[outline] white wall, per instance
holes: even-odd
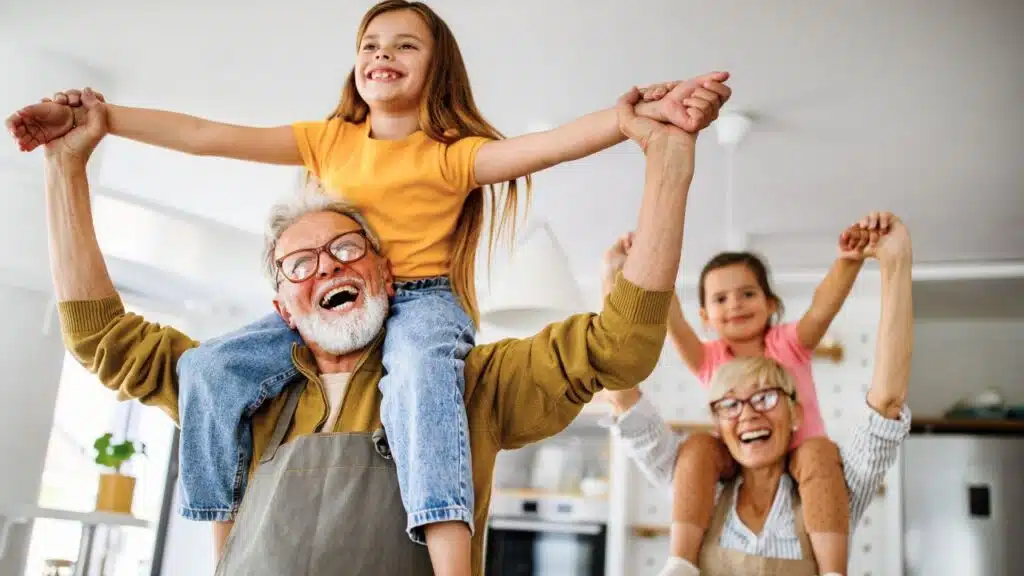
[[[184,576],[213,574],[215,567],[211,522],[196,522],[184,519],[178,514],[179,492],[175,485],[170,521],[169,519],[162,571],[163,576]]]
[[[43,321],[49,305],[49,295],[0,284],[0,376],[0,452],[4,457],[4,471],[0,476],[0,510],[7,504],[18,506],[32,505],[37,502],[61,372],[64,350],[58,330],[52,330],[48,336],[42,333]],[[14,531],[7,547],[7,555],[0,559],[0,574],[21,574],[31,526],[23,525]]]
[[[916,415],[940,415],[961,398],[978,393],[989,387],[998,387],[1008,403],[1024,404],[1024,318],[999,319],[950,319],[920,320],[915,325],[915,341],[909,402]]]

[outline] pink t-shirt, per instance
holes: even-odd
[[[794,322],[768,328],[764,338],[764,355],[778,362],[790,372],[794,379],[797,392],[797,398],[803,409],[803,421],[799,429],[794,434],[790,448],[794,448],[802,443],[805,439],[826,435],[811,369],[812,351],[804,346],[799,340]],[[734,358],[725,341],[717,340],[704,343],[704,360],[698,374],[701,383],[706,387],[710,387],[711,376],[718,367]]]

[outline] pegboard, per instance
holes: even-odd
[[[840,363],[815,359],[813,369],[819,401],[828,434],[833,441],[843,442],[863,415],[863,405],[871,380],[880,307],[878,298],[866,297],[849,299],[830,328],[828,335],[844,347],[844,357]],[[631,461],[620,457],[619,461],[628,469],[622,477],[628,488],[619,492],[624,500],[622,510],[627,529],[622,561],[624,573],[633,576],[656,575],[663,565],[668,552],[668,535],[653,537],[636,535],[632,527],[667,527],[671,520],[671,491],[651,486]],[[665,348],[656,370],[642,386],[643,392],[656,404],[665,420],[686,423],[711,423],[706,391],[680,360],[670,342]],[[865,513],[851,541],[849,572],[850,576],[877,576],[885,572],[886,499],[893,496],[885,492],[876,497]],[[809,300],[786,301],[789,311],[786,320],[793,321],[810,304]],[[684,305],[684,310],[691,323],[698,318],[695,310]],[[712,338],[713,334],[703,333],[701,338]]]

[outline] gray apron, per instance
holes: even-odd
[[[373,434],[351,433],[317,434],[302,436],[287,444],[282,444],[293,419],[299,399],[306,384],[304,380],[290,388],[287,400],[259,465],[249,485],[216,572],[217,576],[340,576],[428,576],[433,574],[427,548],[411,541],[405,531],[407,516],[401,501],[395,467],[382,429]]]

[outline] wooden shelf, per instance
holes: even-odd
[[[542,500],[540,499],[564,499],[568,498],[593,500],[596,499],[607,499],[607,493],[603,494],[590,496],[586,495],[581,492],[565,492],[551,491],[532,489],[510,489],[498,489],[494,490],[494,494],[499,495]]]
[[[994,420],[962,418],[958,419],[951,419],[939,417],[927,418],[920,418],[914,417],[911,424],[911,432],[919,433],[1002,434],[1024,434],[1024,420]]]
[[[692,422],[668,421],[667,423],[671,429],[677,433],[684,433],[703,432],[710,433],[715,429],[714,425],[702,422]]]
[[[815,358],[827,359],[830,360],[834,363],[840,363],[844,357],[844,349],[842,345],[838,343],[830,343],[828,344],[822,344],[813,350],[812,355]]]
[[[631,526],[632,535],[637,538],[650,539],[670,535],[670,527],[667,525],[646,525],[639,524]]]

